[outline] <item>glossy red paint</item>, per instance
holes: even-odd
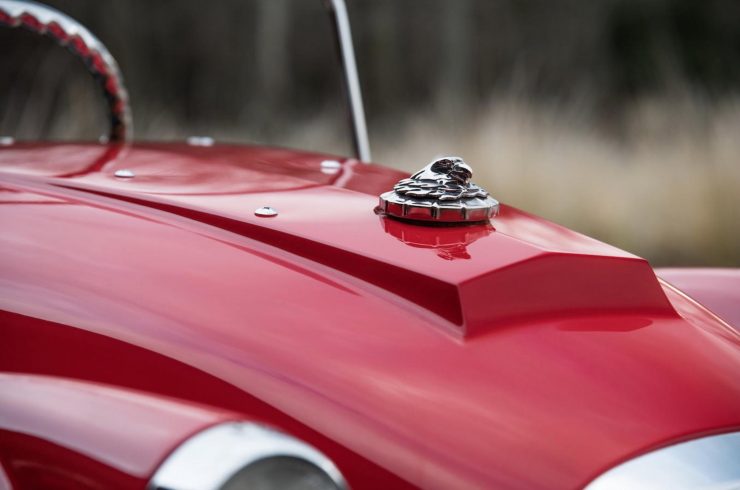
[[[346,159],[337,174],[322,174],[320,163],[326,156],[274,149],[239,147],[189,148],[183,145],[144,145],[106,161],[95,146],[18,147],[0,152],[3,173],[0,210],[2,273],[0,296],[3,336],[11,341],[0,347],[0,370],[78,377],[142,389],[257,415],[317,446],[335,460],[354,489],[413,485],[429,488],[577,488],[621,460],[660,445],[698,435],[740,428],[740,340],[737,334],[694,303],[659,283],[644,260],[507,206],[489,227],[435,228],[388,221],[372,212],[379,194],[401,177],[398,172]],[[118,362],[108,361],[102,353],[87,359],[91,345],[108,345]],[[267,204],[280,210],[277,218],[257,218],[252,211]],[[138,175],[130,181],[111,176],[119,168],[131,168]]]
[[[294,152],[262,150],[242,151],[235,147],[199,152],[200,160],[176,148],[156,147],[136,151],[100,172],[100,158],[94,158],[94,172],[71,170],[58,185],[111,196],[212,224],[281,248],[378,286],[441,317],[461,335],[483,334],[487,329],[535,316],[622,311],[669,315],[673,313],[647,262],[617,249],[506,207],[497,221],[498,233],[489,233],[485,241],[463,245],[466,256],[450,257],[463,260],[455,264],[440,264],[439,255],[423,254],[406,246],[410,243],[393,241],[377,227],[396,234],[409,233],[435,247],[464,231],[473,235],[487,232],[490,225],[475,225],[462,228],[432,228],[394,221],[371,214],[378,193],[391,187],[398,177],[396,172],[379,173],[376,168],[347,161],[338,174],[324,175],[316,158],[303,158]],[[279,209],[281,218],[267,222],[251,214],[253,210],[265,205]],[[115,179],[113,170],[125,167],[137,173],[134,180]],[[357,192],[357,183],[377,181],[374,188]]]
[[[235,414],[178,401],[169,400],[153,394],[143,394],[123,389],[53,377],[1,373],[0,378],[0,457],[16,488],[84,489],[89,488],[144,488],[152,474],[168,454],[187,437],[213,424],[235,418]]]
[[[736,269],[708,268],[692,268],[680,269],[663,268],[656,271],[658,275],[690,296],[736,328],[740,331],[740,270]]]

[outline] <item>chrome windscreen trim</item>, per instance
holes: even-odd
[[[193,436],[180,445],[165,461],[157,471],[148,486],[149,490],[218,490],[232,477],[247,466],[258,461],[273,457],[293,457],[310,463],[327,475],[338,489],[347,490],[348,486],[340,472],[330,459],[313,447],[291,436],[258,424],[246,422],[227,422],[209,428]]]
[[[619,489],[642,490],[697,490],[740,490],[740,431],[725,434],[705,437],[659,449],[628,461],[607,471],[586,486],[585,490],[615,490]]]
[[[353,132],[353,144],[356,157],[366,163],[370,163],[371,157],[368,134],[362,97],[352,38],[349,18],[344,0],[324,0],[324,4],[332,15],[336,40],[338,47],[347,99],[348,110]]]

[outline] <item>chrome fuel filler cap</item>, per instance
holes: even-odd
[[[400,180],[392,190],[381,195],[379,210],[389,216],[410,221],[425,222],[429,224],[440,223],[465,223],[486,221],[499,213],[499,202],[491,197],[488,192],[476,185],[469,182],[473,174],[471,167],[458,157],[444,157],[435,160],[409,178]]]

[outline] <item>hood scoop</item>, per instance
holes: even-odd
[[[402,283],[387,281],[386,287],[453,322],[464,337],[474,336],[501,327],[534,320],[595,315],[641,314],[648,316],[676,316],[651,267],[645,260],[510,207],[501,206],[501,214],[496,220],[496,229],[489,223],[470,226],[440,227],[424,227],[381,216],[381,224],[385,232],[406,246],[414,248],[427,259],[435,258],[430,268],[422,267],[421,260],[407,267],[424,276],[417,279],[408,278]]]
[[[232,213],[185,204],[188,198],[179,195],[177,204],[117,194],[116,198],[177,214],[257,240],[318,263],[380,288],[401,300],[401,306],[410,302],[437,317],[460,337],[471,337],[505,326],[534,320],[592,315],[641,314],[648,316],[676,316],[675,312],[664,294],[652,269],[646,260],[504,205],[494,227],[489,223],[460,226],[423,226],[365,212],[369,196],[353,192],[331,197],[344,200],[343,219],[334,220],[324,217],[317,222],[294,215],[295,198],[287,195],[272,199],[282,214],[268,221],[258,217],[235,217]],[[303,202],[311,202],[310,194],[328,192],[325,188],[301,191]]]

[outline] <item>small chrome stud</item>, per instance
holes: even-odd
[[[335,174],[339,172],[342,166],[340,162],[335,160],[323,160],[320,165],[322,173],[326,174],[331,175]]]
[[[14,144],[15,143],[15,139],[11,136],[0,136],[0,146],[10,146]]]
[[[259,217],[273,217],[278,215],[278,211],[277,210],[273,208],[268,206],[264,206],[259,208],[255,210],[255,215]]]
[[[128,169],[119,169],[114,172],[115,177],[122,178],[126,179],[135,177],[135,173],[132,170]]]
[[[188,145],[192,146],[196,146],[209,147],[213,145],[215,141],[212,137],[206,136],[191,136],[186,139]]]

